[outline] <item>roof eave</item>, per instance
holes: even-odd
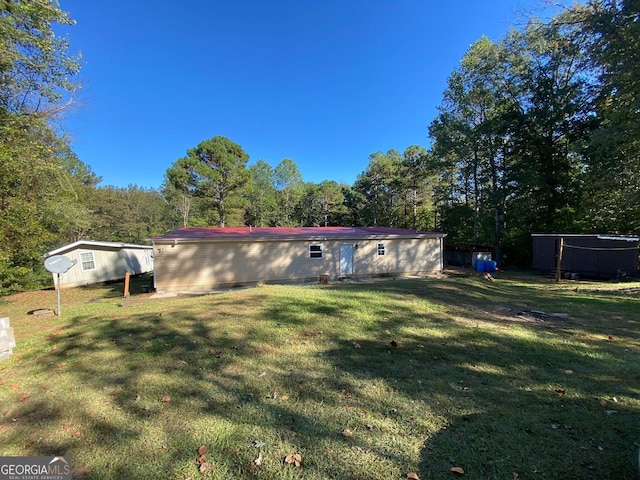
[[[151,249],[154,247],[147,245],[142,245],[117,242],[106,242],[85,240],[81,240],[50,251],[43,254],[43,258],[46,258],[55,255],[61,254],[82,246],[93,247],[100,247],[98,246],[113,248],[128,248],[147,249]]]
[[[148,239],[155,244],[167,245],[182,243],[224,243],[241,241],[262,242],[275,242],[280,241],[284,242],[295,241],[330,241],[334,240],[339,241],[351,240],[355,241],[362,240],[403,239],[445,238],[448,234],[435,232],[425,232],[427,233],[404,234],[380,234],[359,235],[355,234],[345,235],[281,236],[262,236],[250,234],[250,235],[222,237],[202,237],[198,238],[184,237],[174,237],[170,238],[158,237]]]

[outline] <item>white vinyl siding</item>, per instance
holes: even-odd
[[[138,248],[125,248],[102,246],[95,246],[94,249],[72,249],[61,253],[78,263],[61,277],[61,288],[73,287],[108,281],[123,279],[126,273],[139,274],[153,271],[153,260],[152,249],[142,246]],[[56,275],[52,273],[54,285],[57,287]]]

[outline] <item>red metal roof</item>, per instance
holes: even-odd
[[[279,239],[312,238],[324,237],[329,238],[355,238],[389,236],[412,237],[445,237],[444,233],[440,233],[385,227],[194,227],[190,228],[181,228],[165,235],[151,238],[152,241],[191,240],[209,240],[240,239],[245,240],[250,238],[261,239]]]

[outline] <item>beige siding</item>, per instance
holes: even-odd
[[[332,281],[338,278],[340,269],[340,244],[358,245],[354,250],[354,276],[386,276],[440,271],[442,262],[439,237],[418,239],[344,240],[318,241],[300,240],[283,241],[190,242],[171,244],[156,244],[154,251],[155,269],[155,286],[158,292],[197,292],[210,291],[218,287],[249,285],[257,283],[317,281],[320,275],[327,274]],[[320,244],[323,248],[323,259],[309,258],[309,248],[310,244]],[[385,256],[377,256],[377,243],[385,243]]]
[[[419,274],[440,271],[442,263],[439,238],[430,238],[428,239],[392,239],[370,240],[357,242],[359,247],[355,252],[355,275],[390,276],[408,274]],[[379,243],[385,244],[385,256],[379,256],[377,248]]]

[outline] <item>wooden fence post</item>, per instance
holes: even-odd
[[[125,276],[124,291],[124,298],[128,298],[129,296],[129,292],[130,276],[130,272],[126,272]]]
[[[561,276],[561,267],[563,252],[564,244],[564,240],[562,236],[560,239],[560,244],[557,258],[556,271],[556,275],[555,279],[556,283],[560,282]]]

